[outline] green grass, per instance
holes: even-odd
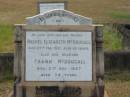
[[[105,73],[105,80],[108,81],[129,81],[130,83],[130,72],[126,71],[121,71],[123,72],[114,72],[110,73],[109,71],[109,73]]]
[[[8,23],[12,24],[19,23],[24,23],[24,21],[26,17],[36,15],[38,13],[37,8],[37,1],[45,1],[43,2],[50,1],[52,2],[57,1],[61,2],[63,1],[67,1],[67,10],[69,10],[81,15],[92,18],[94,21],[102,23],[111,22],[115,22],[113,18],[117,17],[118,18],[123,18],[116,21],[116,23],[120,23],[124,22],[130,23],[130,20],[126,21],[124,19],[124,18],[128,18],[128,16],[124,16],[124,11],[128,11],[129,14],[130,12],[130,0],[93,0],[95,1],[91,0],[20,0],[22,1],[16,0],[1,0],[0,3],[0,23]],[[121,13],[113,10],[124,10]],[[110,12],[111,11],[113,12]]]
[[[1,82],[9,80],[13,80],[14,78],[12,73],[4,73],[4,77],[3,75],[0,79],[0,83]]]
[[[109,12],[109,16],[114,19],[127,20],[129,20],[130,18],[130,13],[126,11],[118,10],[114,10]]]
[[[104,26],[103,30],[104,38],[103,36],[104,40],[104,47],[105,51],[113,51],[122,50],[122,36],[118,33],[120,32],[115,31],[117,30],[115,29],[110,26],[106,25],[107,26]]]
[[[12,25],[0,25],[0,52],[13,52],[14,50],[14,37],[13,32],[14,34],[14,29]]]

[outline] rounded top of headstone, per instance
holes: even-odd
[[[56,10],[53,10],[43,13],[30,17],[27,17],[26,20],[26,24],[35,25],[91,25],[92,23],[92,19],[87,17],[82,16],[66,10],[58,9],[54,9]]]

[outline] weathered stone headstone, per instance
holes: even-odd
[[[16,42],[20,43],[23,48],[19,51],[19,45],[16,45],[16,54],[17,59],[15,63],[15,75],[18,82],[15,84],[17,92],[15,97],[24,97],[22,96],[31,97],[47,97],[66,96],[66,97],[70,96],[77,97],[77,96],[84,97],[103,97],[104,91],[104,86],[103,82],[104,70],[103,55],[102,38],[101,25],[92,25],[92,19],[78,15],[68,11],[64,10],[52,10],[52,11],[37,15],[26,19],[26,25],[16,25]]]

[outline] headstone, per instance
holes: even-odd
[[[45,25],[92,25],[92,19],[90,18],[85,17],[80,15],[78,15],[72,12],[64,10],[53,10],[48,12],[40,14],[39,14],[35,16],[26,18],[27,20],[27,22],[25,23],[32,25],[30,24]]]
[[[38,2],[38,11],[40,14],[43,13],[56,9],[62,9],[62,10],[66,9],[67,4],[66,6],[67,2]]]
[[[54,10],[44,13],[35,16],[27,18],[26,21],[27,21],[25,25],[17,25],[16,34],[20,35],[19,38],[16,38],[23,48],[19,52],[17,45],[16,46],[17,50],[15,55],[18,57],[15,64],[15,74],[20,73],[20,74],[16,76],[17,82],[15,85],[17,93],[16,92],[16,97],[24,97],[22,96],[31,97],[54,97],[59,96],[70,97],[68,96],[75,97],[103,97],[104,91],[104,86],[103,81],[104,71],[102,38],[101,25],[92,25],[92,19],[82,16],[75,14],[72,12],[64,10]],[[22,53],[21,57],[19,54]]]

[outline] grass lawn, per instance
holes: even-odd
[[[0,52],[13,52],[14,50],[14,29],[12,25],[0,25]]]
[[[107,51],[117,51],[118,49],[118,51],[123,49],[122,44],[122,37],[120,33],[119,32],[118,33],[116,29],[111,27],[112,26],[105,25],[107,26],[104,26],[103,30],[103,34],[104,46],[104,50]]]
[[[119,19],[122,20],[126,20],[130,19],[130,13],[128,11],[122,10],[113,10],[109,12],[109,16],[114,19],[118,19],[117,20]]]
[[[68,5],[67,9],[76,13],[79,14],[92,18],[93,18],[95,22],[107,22],[112,23],[110,22],[126,23],[130,23],[130,18],[128,14],[130,13],[130,0],[93,0],[95,1],[91,0],[39,0],[41,1],[66,1],[68,2],[67,7]],[[29,16],[32,16],[38,13],[37,8],[37,2],[38,0],[20,0],[22,1],[16,0],[0,0],[0,23],[5,24],[25,23],[24,22],[25,18]],[[116,18],[118,19],[115,19]]]

